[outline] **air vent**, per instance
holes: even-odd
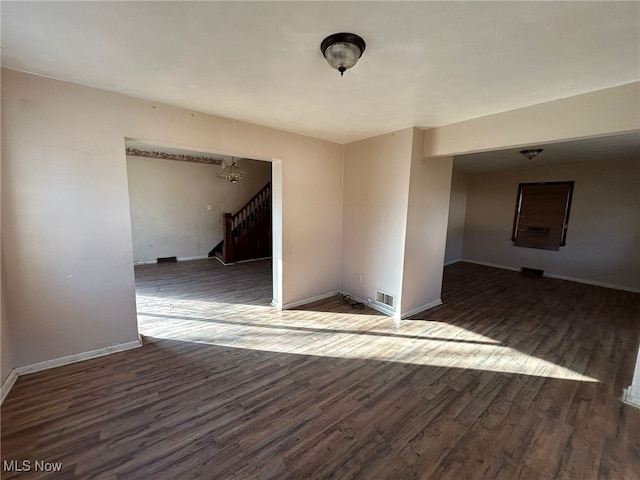
[[[395,304],[395,298],[394,296],[378,290],[376,290],[375,297],[376,302],[386,305],[393,308]]]
[[[537,269],[526,267],[522,267],[521,269],[522,273],[523,273],[536,276],[543,276],[544,274],[544,270]]]
[[[158,257],[157,259],[157,263],[168,263],[177,262],[177,257],[173,256],[174,257]]]

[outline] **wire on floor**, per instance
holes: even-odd
[[[342,294],[340,296],[342,302],[344,303],[353,306],[351,307],[358,310],[362,310],[365,308],[365,304],[360,302],[355,302],[350,295]]]

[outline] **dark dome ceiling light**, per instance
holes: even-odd
[[[322,42],[320,47],[323,55],[326,59],[330,66],[338,70],[342,77],[346,70],[352,68],[357,62],[362,55],[366,47],[365,41],[360,36],[350,33],[336,33],[325,38]]]
[[[543,152],[543,149],[526,149],[519,152],[528,159],[531,160],[536,157],[541,153]]]

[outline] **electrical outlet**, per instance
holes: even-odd
[[[206,207],[207,211],[211,211],[212,209],[212,205],[209,204],[208,203]]]
[[[356,274],[356,280],[358,283],[362,283],[362,275],[358,274],[357,276]]]

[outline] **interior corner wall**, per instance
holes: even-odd
[[[221,167],[217,165],[212,165],[143,157],[127,156],[127,167],[133,246],[134,262],[148,262],[164,257],[192,258],[203,257],[221,241],[223,236],[222,213],[234,213],[271,180],[271,162],[243,159],[237,162],[249,175],[247,179],[237,183],[231,183],[216,176]]]
[[[409,184],[413,143],[413,128],[398,131],[345,145],[342,275],[342,289],[363,299],[374,298],[376,288],[394,296],[400,301],[404,260],[404,248],[407,217]],[[361,275],[361,283],[356,279]]]
[[[621,159],[620,161],[571,163],[471,174],[469,180],[464,237],[463,256],[465,260],[516,268],[527,267],[543,270],[549,275],[640,292],[640,163],[635,159]],[[566,246],[560,247],[559,252],[513,246],[511,237],[518,185],[522,182],[546,182],[550,181],[575,181],[569,221]]]
[[[414,137],[414,147],[412,157],[403,274],[401,302],[401,316],[405,317],[441,303],[442,280],[450,196],[453,158],[447,157],[422,160],[422,132],[416,129]]]
[[[6,306],[4,290],[6,283],[5,278],[4,266],[2,262],[2,255],[0,255],[0,385],[4,383],[15,366],[13,352],[13,343],[10,330],[8,317],[6,313]],[[0,157],[0,218],[1,216],[2,192],[5,190],[2,184],[2,161]],[[1,240],[2,236],[0,233],[0,251],[2,250]],[[2,231],[2,223],[0,220],[0,232]],[[3,145],[2,157],[4,157],[4,142]],[[1,135],[4,137],[4,130]]]
[[[450,195],[450,204],[448,220],[446,245],[444,263],[446,265],[460,261],[462,259],[464,230],[469,174],[465,172],[459,171],[454,168],[452,175]]]
[[[32,364],[136,340],[137,333],[133,255],[124,140],[241,157],[282,160],[282,304],[338,290],[341,270],[339,256],[342,238],[342,195],[343,149],[342,145],[46,78],[2,69],[2,264],[6,274],[3,286],[16,367]]]
[[[3,298],[0,306],[1,322],[0,331],[1,343],[0,347],[1,351],[0,356],[0,384],[5,381],[15,366],[14,364],[12,348],[13,343],[12,341],[8,318],[5,309],[5,302]]]

